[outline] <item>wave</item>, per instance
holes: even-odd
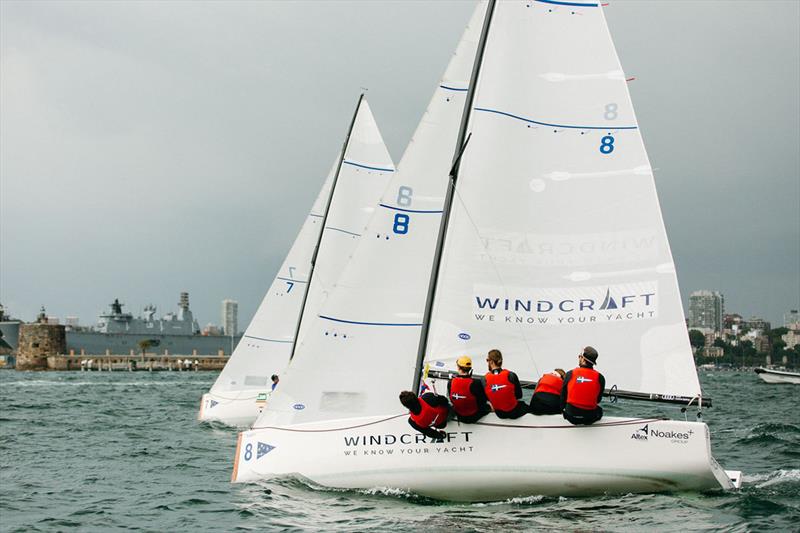
[[[787,483],[793,483],[800,482],[800,469],[780,469],[776,471],[758,474],[746,475],[743,476],[743,482],[750,484],[755,484],[755,487],[762,488],[778,484]]]

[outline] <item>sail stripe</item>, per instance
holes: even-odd
[[[297,283],[307,283],[308,281],[292,279],[290,278],[280,277],[276,277],[276,279],[284,281],[292,282]]]
[[[360,237],[360,234],[352,232],[342,229],[330,226],[329,226],[324,229],[328,230],[332,230],[336,231],[355,236]]]
[[[598,7],[599,4],[594,3],[590,4],[581,3],[575,2],[569,2],[554,0],[534,0],[534,1],[542,3],[557,5],[573,6],[578,7]]]
[[[375,322],[353,321],[341,319],[336,318],[323,315],[319,315],[319,319],[320,318],[331,321],[343,323],[360,325],[377,326],[390,326],[413,327],[420,327],[423,325],[420,323],[383,323]]]
[[[443,210],[418,210],[406,209],[385,204],[382,203],[378,206],[389,209],[403,212],[416,213],[420,213],[441,214]]]
[[[394,169],[388,168],[375,167],[349,161],[345,160],[342,163],[357,167],[384,172],[394,172]]]
[[[439,87],[443,89],[458,92],[467,92],[469,88],[462,88],[452,87],[444,85],[440,85]]]
[[[291,340],[283,340],[264,338],[248,335],[244,335],[244,338],[248,338],[253,339],[270,342],[281,343],[286,343],[291,344],[295,341]]]
[[[638,129],[638,126],[590,126],[570,125],[546,123],[523,117],[502,111],[492,109],[475,107],[474,110],[477,111],[492,113],[510,117],[521,121],[546,126],[560,128],[592,130],[607,130],[611,131],[618,130],[633,130]]]

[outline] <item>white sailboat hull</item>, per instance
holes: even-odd
[[[779,371],[762,368],[755,369],[755,371],[764,382],[772,384],[800,384],[800,373],[796,373],[783,371]]]
[[[708,428],[704,423],[648,419],[609,418],[589,427],[572,426],[559,416],[526,416],[518,420],[500,420],[490,413],[478,424],[466,425],[451,421],[446,429],[449,438],[443,443],[431,443],[408,425],[406,415],[339,420],[282,427],[253,429],[239,434],[232,482],[250,482],[284,476],[300,476],[322,486],[347,489],[396,488],[433,498],[451,501],[493,501],[533,495],[584,495],[602,493],[653,492],[733,488],[734,484],[711,455]]]
[[[215,394],[211,392],[202,395],[198,417],[199,421],[214,421],[237,427],[249,427],[254,423],[261,411],[265,402],[257,403],[257,392],[247,391],[231,391],[229,396]]]

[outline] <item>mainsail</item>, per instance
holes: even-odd
[[[436,235],[439,227],[447,176],[451,164],[485,6],[482,2],[477,8],[415,133],[353,256],[297,351],[278,388],[255,425],[284,424],[356,416],[391,413],[398,409],[397,391],[408,387],[414,373],[414,363]]]
[[[256,404],[259,395],[271,390],[269,377],[274,373],[280,374],[286,366],[295,347],[294,339],[305,323],[301,317],[315,316],[319,305],[350,256],[362,229],[373,210],[394,168],[368,104],[362,95],[359,99],[344,145],[302,229],[241,341],[201,406],[201,418],[215,419],[234,424],[251,423],[264,403]]]
[[[524,2],[498,2],[487,38],[467,131],[470,137],[462,157],[445,235],[424,357],[428,363],[449,365],[459,354],[483,354],[496,347],[505,355],[505,366],[532,380],[555,367],[570,368],[584,345],[593,345],[600,353],[599,366],[611,386],[638,392],[696,396],[700,389],[686,330],[677,281],[652,175],[621,67],[600,4],[536,0]]]

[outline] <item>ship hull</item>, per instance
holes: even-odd
[[[761,368],[754,370],[764,382],[772,384],[800,384],[800,373],[773,370]]]
[[[708,427],[702,423],[647,419],[609,418],[588,427],[571,426],[559,416],[527,416],[517,420],[500,420],[490,413],[478,424],[449,423],[445,442],[433,443],[411,429],[404,415],[350,419],[272,428],[256,428],[239,434],[232,482],[251,482],[283,476],[299,476],[322,486],[347,489],[394,488],[441,500],[454,501],[494,501],[534,495],[587,495],[605,493],[637,493],[734,488],[730,478],[711,456]]]
[[[66,336],[67,351],[77,354],[114,354],[129,355],[131,351],[135,354],[140,352],[139,342],[145,340],[154,340],[159,343],[148,348],[148,353],[179,355],[229,355],[241,339],[241,335],[233,336],[219,336],[155,334],[113,333],[67,331]]]

